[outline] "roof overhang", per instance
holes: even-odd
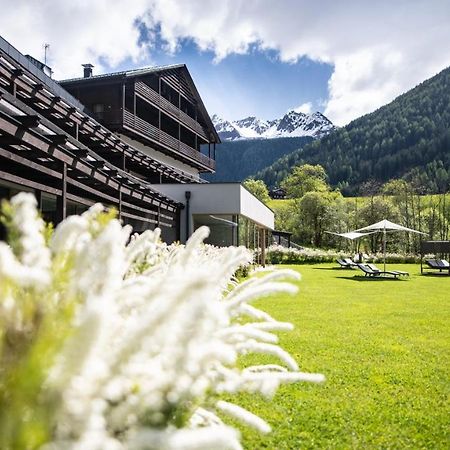
[[[274,212],[254,196],[239,183],[211,183],[205,184],[187,183],[185,184],[170,184],[152,185],[152,188],[178,201],[186,204],[186,192],[190,192],[189,205],[189,210],[192,215],[201,214],[217,216],[224,215],[241,215],[256,223],[260,227],[271,230],[274,230]]]

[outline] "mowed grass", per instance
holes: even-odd
[[[418,265],[392,265],[388,267],[411,272],[411,279],[404,281],[382,280],[369,280],[354,276],[359,272],[333,268],[331,264],[289,266],[303,275],[298,285],[300,290],[296,296],[280,295],[259,300],[256,305],[280,320],[293,322],[295,331],[280,334],[280,344],[295,357],[303,371],[324,373],[328,380],[322,385],[304,383],[282,386],[270,403],[256,395],[240,395],[232,400],[254,412],[269,422],[273,428],[272,434],[262,436],[252,430],[241,427],[245,449],[357,448],[410,449],[450,449],[449,428],[449,413],[450,277],[421,276]],[[252,357],[251,363],[265,363],[273,360],[264,356]]]

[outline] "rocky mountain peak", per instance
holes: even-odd
[[[265,139],[281,137],[294,137],[309,136],[315,138],[320,138],[334,130],[335,126],[322,114],[319,112],[308,114],[291,110],[279,119],[267,120],[260,119],[254,116],[250,116],[236,121],[230,121],[223,119],[216,115],[212,117],[213,124],[222,140],[253,139]]]

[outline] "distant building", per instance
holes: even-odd
[[[165,242],[184,241],[199,225],[208,224],[212,230],[210,242],[223,245],[240,244],[259,246],[268,240],[268,233],[273,227],[273,213],[242,187],[201,184],[200,173],[215,171],[215,149],[220,140],[189,73],[185,65],[148,68],[94,76],[91,64],[84,64],[84,77],[57,83],[49,77],[50,68],[31,57],[25,57],[0,36],[0,198],[7,198],[22,190],[34,192],[45,219],[57,223],[69,215],[81,212],[97,201],[115,207],[121,220],[132,225],[137,232],[160,227]],[[233,237],[223,239],[217,235],[224,234],[224,227],[233,228]]]
[[[286,197],[286,190],[283,188],[282,188],[278,187],[280,188],[275,188],[269,191],[269,196],[273,199],[285,199]]]

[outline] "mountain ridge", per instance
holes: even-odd
[[[286,113],[283,117],[277,119],[269,120],[260,119],[255,116],[249,116],[245,118],[234,121],[230,121],[222,118],[215,114],[212,117],[212,121],[220,137],[224,141],[229,141],[253,139],[274,139],[284,137],[310,137],[317,139],[327,135],[336,129],[332,122],[321,113],[319,112],[308,114],[291,110]]]

